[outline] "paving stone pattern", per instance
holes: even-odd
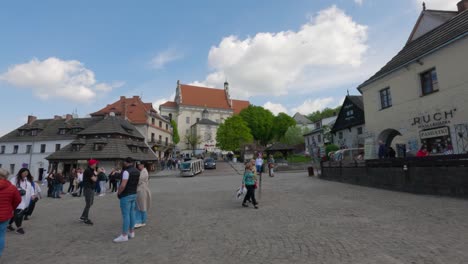
[[[150,212],[148,226],[136,231],[136,238],[126,243],[116,244],[111,242],[119,233],[121,221],[117,197],[111,194],[96,198],[90,214],[95,226],[85,226],[77,221],[85,202],[81,198],[45,199],[40,201],[32,218],[24,223],[26,234],[22,236],[10,232],[6,234],[7,246],[0,263],[189,263],[341,263],[378,264],[413,263],[417,264],[441,263],[445,264],[468,263],[468,201],[444,197],[414,195],[320,180],[313,177],[308,177],[306,172],[296,173],[277,173],[274,178],[263,177],[261,192],[256,192],[260,202],[260,209],[242,208],[239,201],[234,199],[234,193],[242,178],[233,167],[241,170],[240,165],[219,164],[217,170],[207,171],[193,178],[182,178],[173,173],[151,179],[151,188],[153,192],[153,204]]]

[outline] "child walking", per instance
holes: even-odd
[[[253,204],[255,209],[258,209],[258,204],[255,198],[255,193],[256,177],[254,173],[252,168],[253,164],[249,162],[249,163],[246,164],[246,169],[243,178],[242,183],[242,187],[244,187],[247,189],[247,193],[244,198],[242,205],[243,207],[247,207],[249,206],[245,203],[249,200],[251,200]]]

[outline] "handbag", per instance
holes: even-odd
[[[26,190],[22,189],[24,188],[18,187],[18,189],[20,196],[22,196],[26,195]]]
[[[258,187],[257,180],[254,185],[254,189],[257,189]]]

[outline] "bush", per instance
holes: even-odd
[[[284,158],[282,153],[280,152],[275,152],[273,155],[273,156],[275,160],[279,159],[283,159]]]
[[[332,152],[336,151],[340,149],[338,146],[334,144],[329,144],[331,145],[327,145],[325,148],[327,158],[329,156],[327,155],[331,152]]]

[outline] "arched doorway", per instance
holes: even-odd
[[[382,131],[378,137],[378,140],[383,142],[387,147],[390,147],[395,137],[400,136],[401,136],[401,133],[398,131],[394,129],[384,129],[386,130]]]

